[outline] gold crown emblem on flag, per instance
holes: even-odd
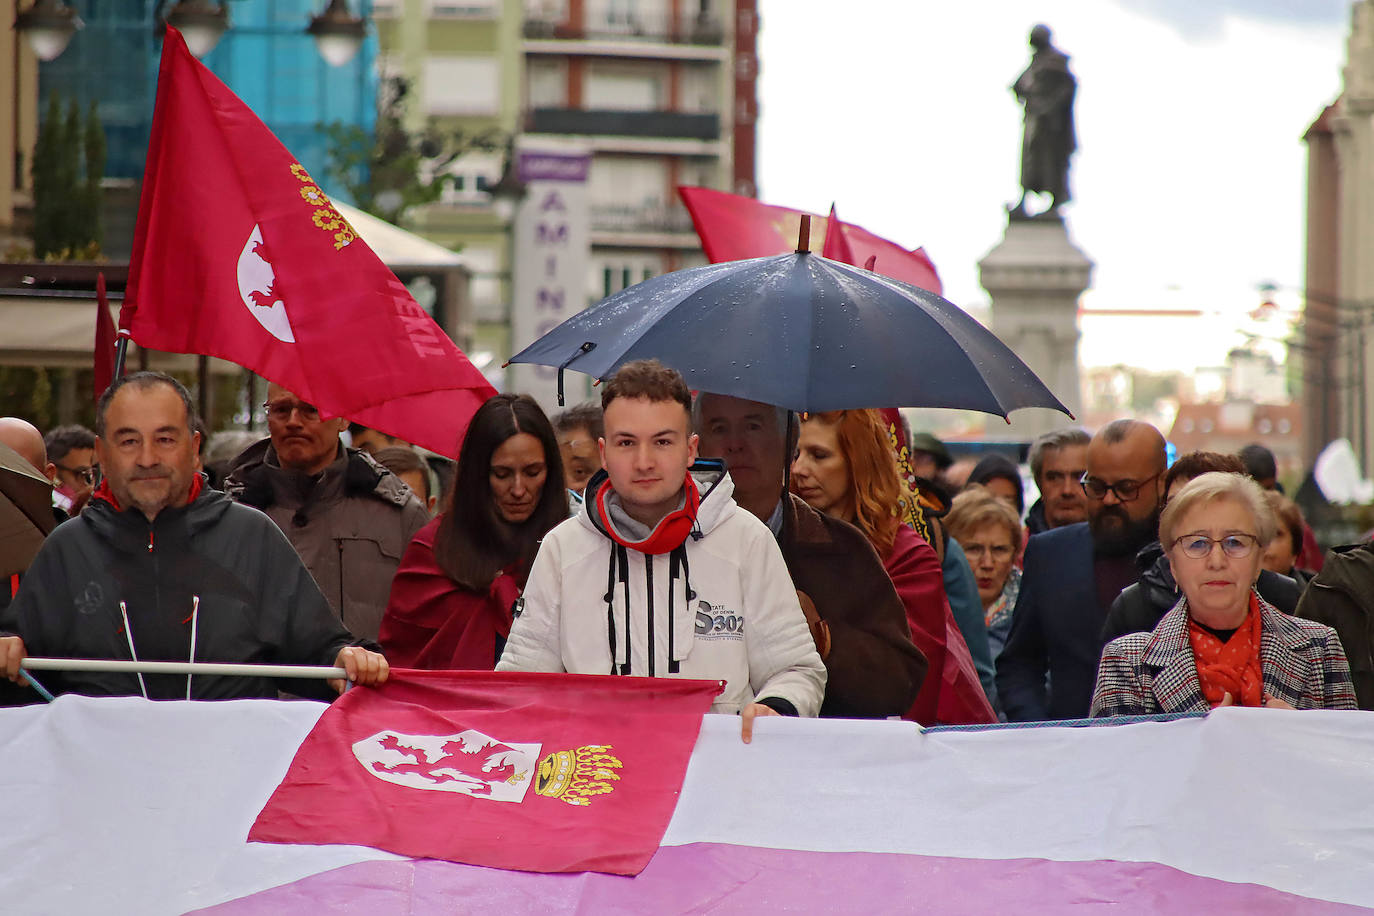
[[[536,794],[559,799],[570,805],[587,807],[594,796],[610,793],[614,789],[613,782],[621,780],[615,771],[622,768],[622,762],[610,753],[611,746],[590,745],[549,754],[540,762],[536,786]]]

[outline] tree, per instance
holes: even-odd
[[[383,79],[378,92],[378,108],[375,128],[371,133],[357,126],[336,122],[318,127],[329,138],[326,178],[343,186],[359,207],[393,223],[409,207],[437,200],[445,184],[452,180],[447,170],[457,159],[470,152],[496,152],[504,149],[508,137],[501,129],[493,127],[467,134],[460,130],[441,131],[433,127],[415,135],[404,128],[403,117],[411,86],[406,77],[390,76]]]
[[[85,171],[85,184],[84,188],[86,229],[91,243],[98,249],[103,242],[103,232],[101,223],[102,207],[102,196],[101,183],[104,173],[106,150],[105,135],[100,121],[96,102],[92,101],[88,107],[83,144]]]
[[[101,237],[100,220],[100,184],[104,170],[105,140],[93,102],[83,128],[79,105],[72,100],[64,118],[59,98],[52,93],[37,137],[31,170],[34,186],[34,253],[41,259],[92,259],[98,257]]]

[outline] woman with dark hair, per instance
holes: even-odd
[[[929,671],[914,704],[905,716],[926,725],[995,722],[995,715],[979,681],[969,650],[955,622],[945,593],[940,562],[931,546],[897,517],[902,493],[895,456],[879,416],[875,410],[849,410],[810,415],[802,422],[797,454],[791,469],[791,490],[816,510],[855,525],[865,534],[879,555],[906,609],[913,641],[929,661]]]
[[[441,515],[418,532],[407,549],[395,576],[378,638],[393,667],[492,670],[503,649],[512,621],[512,606],[521,594],[539,543],[546,533],[567,517],[560,452],[552,426],[538,404],[528,395],[498,394],[477,410],[463,440],[454,484]]]
[[[1000,453],[989,453],[979,460],[970,473],[965,486],[977,484],[986,488],[993,496],[1002,500],[1015,510],[1019,518],[1024,515],[1024,501],[1023,482],[1016,464]]]
[[[1302,590],[1315,576],[1315,572],[1298,568],[1297,561],[1302,552],[1304,521],[1301,511],[1295,503],[1276,490],[1265,490],[1265,497],[1275,516],[1278,527],[1276,536],[1265,549],[1263,560],[1264,569],[1293,579]]]

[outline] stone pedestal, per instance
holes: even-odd
[[[991,297],[992,329],[1045,383],[1061,402],[1080,418],[1082,410],[1078,361],[1079,331],[1077,317],[1079,296],[1089,287],[1093,263],[1069,239],[1067,228],[1062,219],[1042,217],[1009,221],[1003,239],[979,263],[981,283]],[[1074,423],[1058,411],[1029,408],[1013,412],[1010,427],[995,420],[988,425],[989,438],[1031,440],[1042,433]]]

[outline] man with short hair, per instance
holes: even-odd
[[[342,418],[325,419],[315,407],[275,383],[269,385],[266,405],[269,437],[248,448],[234,462],[225,487],[230,497],[265,512],[287,536],[347,629],[363,638],[376,640],[392,579],[409,540],[430,520],[426,509],[408,487],[364,452],[342,446],[339,436],[348,423]]]
[[[373,456],[374,460],[404,482],[422,503],[431,517],[435,516],[438,494],[432,491],[430,470],[421,457],[414,449],[408,446],[392,446],[378,450]]]
[[[583,512],[554,528],[542,541],[498,669],[722,679],[727,684],[711,710],[742,715],[742,737],[748,743],[756,715],[817,715],[827,679],[781,553],[768,528],[731,498],[733,483],[717,461],[694,465],[699,443],[691,428],[691,395],[680,374],[651,359],[623,365],[601,390],[606,435],[598,443],[604,467],[588,484]]]
[[[1032,442],[1028,459],[1032,475],[1040,496],[1027,512],[1026,526],[1030,534],[1038,534],[1051,529],[1084,521],[1088,518],[1087,498],[1080,482],[1087,469],[1087,452],[1091,436],[1082,428],[1070,427],[1045,433]]]
[[[386,448],[395,447],[408,447],[410,444],[399,438],[355,422],[351,422],[346,425],[350,435],[350,446],[375,457],[377,453]]]
[[[602,411],[599,405],[588,403],[575,406],[556,415],[552,420],[560,450],[564,472],[563,484],[567,490],[580,496],[591,478],[602,466],[598,444],[604,433]]]
[[[95,433],[80,424],[69,424],[53,428],[43,437],[48,460],[54,463],[57,474],[55,482],[55,504],[64,511],[71,512],[75,504],[92,491],[95,479],[95,460],[94,455]]]
[[[912,639],[904,606],[875,551],[862,532],[850,524],[817,511],[784,489],[784,473],[791,451],[786,438],[787,412],[768,404],[702,392],[693,403],[694,426],[699,429],[701,454],[724,459],[731,479],[736,503],[768,525],[778,543],[827,669],[826,695],[819,714],[824,717],[880,718],[907,713],[926,679],[927,660]]]
[[[379,684],[387,679],[386,659],[361,647],[337,621],[286,540],[262,515],[231,503],[224,494],[204,486],[195,470],[198,442],[190,396],[176,380],[160,373],[142,372],[116,380],[102,396],[97,409],[98,437],[94,447],[105,477],[81,516],[55,529],[36,558],[12,604],[0,619],[0,672],[18,683],[20,662],[26,655],[151,661],[260,662],[340,666],[359,684]],[[277,682],[259,677],[151,675],[99,672],[67,672],[42,678],[53,691],[100,695],[142,695],[155,699],[216,699],[277,696]],[[304,680],[292,690],[311,689]]]
[[[997,661],[997,689],[1009,721],[1081,718],[1088,713],[1101,647],[1098,637],[1112,600],[1138,577],[1134,555],[1156,537],[1166,464],[1165,443],[1159,431],[1147,423],[1123,418],[1107,425],[1090,440],[1083,483],[1089,520],[1056,528],[1031,537],[1026,550],[1021,588],[1006,646]]]

